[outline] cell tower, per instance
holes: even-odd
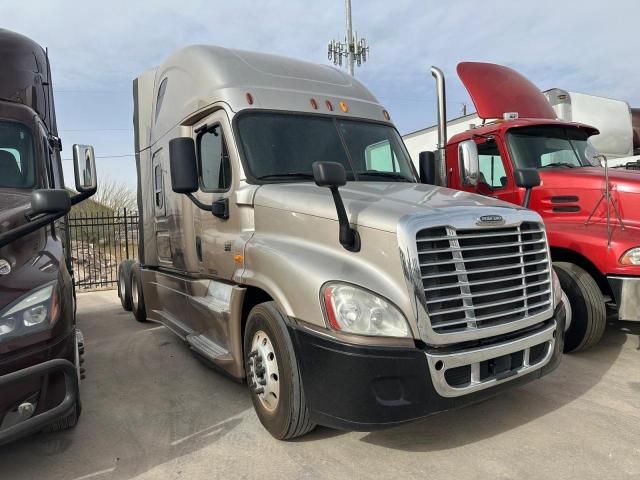
[[[354,67],[356,63],[359,67],[366,61],[369,54],[369,46],[364,38],[357,39],[357,32],[354,36],[352,25],[352,21],[351,0],[345,0],[346,22],[346,32],[345,41],[332,40],[328,45],[328,59],[333,61],[334,65],[339,65],[341,68],[343,64],[343,58],[346,62],[347,70],[350,75],[354,77]]]

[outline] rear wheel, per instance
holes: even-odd
[[[604,298],[597,283],[589,273],[575,264],[564,262],[557,262],[553,264],[563,290],[567,296],[571,309],[571,324],[565,333],[564,342],[564,349],[565,353],[583,350],[595,345],[600,340],[604,333],[606,325],[606,308]]]
[[[291,340],[286,329],[285,319],[277,308],[274,302],[265,302],[254,307],[250,312],[245,330],[244,344],[247,378],[254,407],[262,424],[275,439],[286,440],[306,434],[316,427],[310,420],[300,375]]]
[[[131,272],[134,261],[127,259],[122,261],[118,267],[118,296],[121,300],[121,304],[124,310],[128,311],[132,311],[131,288]]]
[[[146,322],[147,320],[141,278],[141,273],[139,264],[134,264],[131,273],[131,295],[132,311],[137,321],[142,322]]]

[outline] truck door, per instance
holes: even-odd
[[[510,166],[507,160],[508,156],[501,154],[502,145],[499,145],[495,139],[486,139],[482,138],[477,140],[477,144],[479,157],[479,176],[476,188],[477,193],[484,195],[491,196],[512,203],[515,201],[515,193],[513,179],[511,172]]]
[[[166,200],[165,189],[166,185],[165,178],[164,153],[163,148],[159,148],[153,153],[152,160],[152,173],[154,208],[154,219],[155,241],[159,265],[169,267],[173,266],[172,261],[172,249],[168,219],[166,213]]]
[[[197,128],[196,147],[200,179],[200,189],[196,195],[198,199],[207,204],[216,203],[221,212],[226,209],[226,219],[224,214],[214,215],[209,211],[199,210],[195,213],[194,226],[196,237],[196,250],[201,272],[206,275],[224,280],[231,280],[237,267],[233,257],[237,254],[242,254],[243,249],[240,239],[240,222],[238,208],[232,200],[234,179],[229,147],[231,136],[228,119],[225,112],[221,110],[206,119],[202,126]]]

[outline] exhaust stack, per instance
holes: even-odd
[[[447,186],[446,163],[447,124],[446,111],[446,95],[444,73],[438,68],[432,65],[431,72],[436,81],[437,99],[438,138],[438,146],[437,144],[438,153],[436,161],[437,163],[437,181],[439,185]]]

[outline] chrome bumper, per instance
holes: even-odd
[[[515,379],[539,369],[548,364],[554,353],[556,331],[558,327],[557,321],[553,321],[550,325],[535,334],[490,346],[450,353],[437,354],[427,353],[427,359],[434,386],[439,395],[446,397],[455,397],[465,395],[492,387]],[[522,362],[520,366],[503,374],[487,375],[481,378],[481,363],[519,352],[523,352]],[[469,366],[471,370],[470,382],[460,386],[453,386],[448,383],[445,373],[451,368]],[[530,363],[530,355],[531,348],[541,344],[547,344],[546,351],[543,357],[533,364]]]
[[[609,284],[613,292],[618,309],[618,319],[628,321],[640,321],[640,277],[620,277],[608,276]]]

